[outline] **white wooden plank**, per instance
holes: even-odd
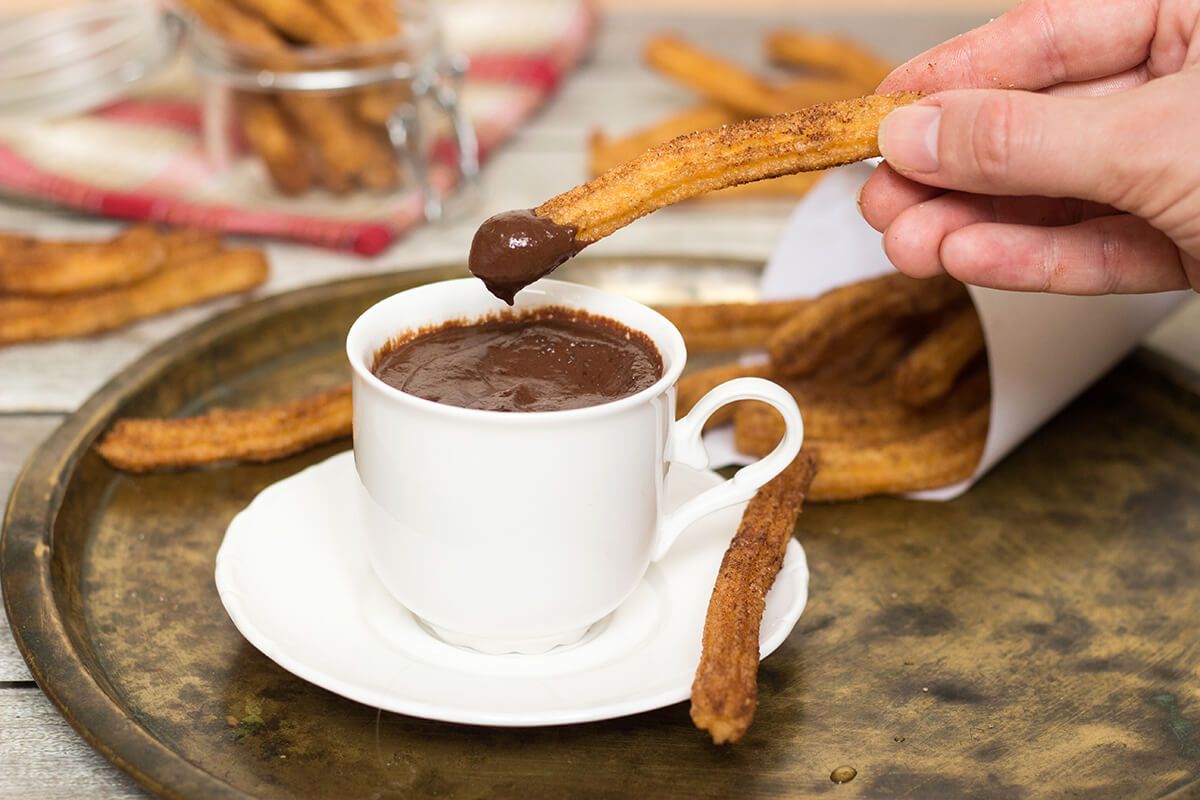
[[[150,796],[127,775],[109,763],[83,740],[59,714],[42,692],[36,688],[16,689],[0,689],[0,798],[37,798],[41,800],[77,800],[82,797],[97,800],[146,800]]]
[[[0,498],[4,499],[6,505],[14,482],[28,457],[58,424],[61,418],[57,416],[22,416],[16,417],[0,416]],[[31,680],[31,676],[13,638],[9,625],[5,619],[0,627],[0,683]],[[3,697],[0,693],[0,704]]]

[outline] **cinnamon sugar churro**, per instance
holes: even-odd
[[[817,472],[812,457],[802,451],[785,470],[759,490],[747,506],[738,529],[725,554],[709,602],[702,637],[702,650],[691,692],[690,716],[697,727],[708,731],[716,744],[738,741],[750,726],[757,706],[757,672],[759,661],[759,637],[766,596],[780,569],[807,491]]]
[[[117,468],[133,472],[190,467],[224,461],[263,462],[285,457],[325,442],[350,435],[352,424],[351,386],[347,384],[298,400],[247,410],[218,411],[196,417],[153,419],[128,418],[120,420],[107,432],[96,449],[103,458]]]
[[[764,48],[770,60],[777,64],[805,69],[840,77],[853,82],[869,90],[879,85],[894,68],[893,64],[871,52],[857,42],[845,36],[821,34],[799,29],[788,29],[769,32],[764,39]]]
[[[773,117],[754,119],[678,137],[530,210],[506,212],[484,222],[473,238],[469,260],[470,268],[497,296],[511,302],[517,291],[549,272],[587,246],[643,216],[665,206],[709,191],[787,174],[820,169],[878,156],[877,127],[888,112],[919,99],[920,93],[906,92],[889,95],[876,95],[818,105]]]
[[[93,292],[53,297],[13,296],[0,295],[0,344],[90,335],[114,329],[132,322],[219,296],[248,290],[261,284],[267,278],[268,266],[262,251],[245,249],[212,253],[167,266],[137,281]]]
[[[132,226],[108,241],[51,241],[33,240],[0,256],[0,292],[45,295],[60,295],[86,291],[133,282],[159,269],[163,264],[166,253],[164,243],[151,226]]]
[[[716,366],[685,375],[679,382],[677,414],[686,413],[706,387],[717,381],[750,374],[774,380],[793,395],[805,418],[805,450],[819,455],[820,470],[808,496],[813,501],[836,501],[943,486],[971,477],[984,448],[989,418],[990,382],[979,320],[964,288],[950,277],[918,281],[899,274],[839,287],[818,297],[797,301],[793,313],[775,326],[768,338],[768,361],[751,367],[738,363]],[[712,422],[716,426],[732,419],[735,447],[748,455],[761,456],[773,449],[783,435],[782,420],[774,409],[751,400],[724,406]],[[719,337],[723,319],[727,321],[731,342],[742,336],[737,324],[754,313],[738,304],[732,318],[726,304],[683,306],[680,320],[709,337]]]

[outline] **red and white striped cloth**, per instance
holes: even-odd
[[[378,252],[423,221],[421,199],[414,191],[390,197],[359,195],[347,198],[314,191],[294,199],[273,193],[256,164],[250,159],[240,168],[219,170],[205,154],[201,136],[202,116],[195,84],[188,80],[176,97],[161,93],[125,99],[84,115],[49,121],[0,121],[0,192],[107,217],[218,229],[228,233],[287,238],[368,255]],[[510,0],[448,5],[446,25],[451,46],[471,60],[464,87],[464,106],[474,122],[483,160],[539,108],[586,53],[594,35],[596,15],[588,0]],[[434,183],[444,187],[453,183],[453,170],[435,157]]]

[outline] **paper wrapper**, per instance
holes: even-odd
[[[992,392],[990,424],[983,456],[972,477],[954,485],[906,495],[915,499],[946,500],[959,496],[1016,446],[1131,351],[1150,330],[1190,295],[1187,291],[1145,295],[1116,295],[1084,297],[1001,291],[970,286],[969,291],[981,320],[987,346]],[[894,270],[882,251],[880,234],[867,225],[856,208],[856,193],[873,168],[871,164],[859,164],[835,170],[818,184],[797,207],[764,272],[761,285],[763,300],[815,296],[833,288]],[[746,463],[747,459],[733,450],[729,431],[717,431],[708,442],[714,463]]]

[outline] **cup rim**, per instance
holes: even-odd
[[[541,279],[526,289],[545,291],[548,301],[526,307],[534,308],[546,305],[560,305],[600,316],[606,316],[643,333],[651,339],[663,360],[663,374],[651,385],[633,394],[590,406],[547,411],[505,411],[466,408],[438,402],[407,393],[379,379],[361,359],[359,351],[370,343],[357,343],[355,339],[364,337],[365,320],[394,298],[417,291],[436,291],[436,287],[446,287],[445,292],[476,284],[481,292],[488,293],[480,280],[471,277],[432,282],[401,291],[377,302],[363,311],[352,324],[346,336],[345,353],[355,374],[365,386],[392,400],[421,411],[492,424],[525,425],[565,422],[609,415],[643,403],[649,398],[664,393],[676,384],[687,360],[687,351],[682,335],[671,321],[649,306],[623,295],[583,284],[551,279]],[[553,296],[555,292],[579,292],[598,295],[635,308],[660,324],[665,342],[653,332],[602,311],[563,301]],[[377,352],[382,343],[370,345],[371,353]],[[406,329],[398,327],[396,334]]]

